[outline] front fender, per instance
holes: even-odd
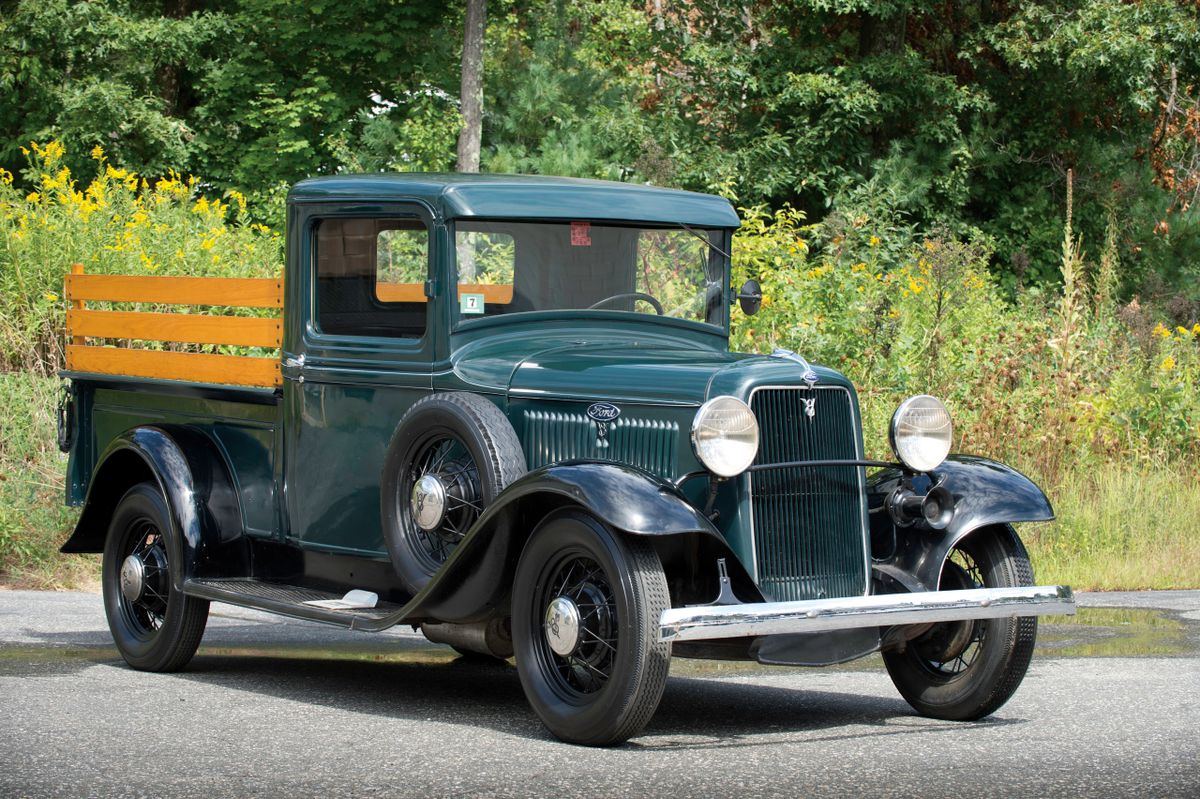
[[[734,588],[749,601],[762,597],[717,529],[669,483],[631,466],[608,462],[569,461],[534,470],[508,486],[487,509],[427,585],[410,604],[411,614],[449,622],[469,622],[487,618],[508,596],[519,555],[536,525],[548,514],[563,507],[583,508],[616,530],[630,535],[652,537],[663,544],[660,551],[675,552],[670,542],[688,541],[706,556],[725,557]]]
[[[929,475],[915,475],[912,488],[922,495],[932,483],[941,484],[954,497],[954,516],[945,530],[934,530],[921,523],[908,526],[896,526],[884,506],[884,499],[901,484],[903,473],[899,468],[882,469],[868,480],[868,496],[871,520],[872,549],[881,571],[895,578],[911,590],[937,590],[943,564],[954,546],[972,532],[983,527],[1021,522],[1048,521],[1055,517],[1047,496],[1028,478],[1012,467],[977,456],[957,455],[949,458]]]
[[[214,442],[200,432],[186,427],[140,426],[118,435],[101,455],[94,470],[83,509],[75,529],[60,551],[65,553],[102,552],[112,514],[121,497],[132,485],[147,481],[155,483],[167,501],[172,529],[167,535],[173,583],[181,591],[184,580],[211,572],[227,576],[249,573],[249,550],[242,533],[240,506],[228,466]]]

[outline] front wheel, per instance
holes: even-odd
[[[170,517],[166,502],[158,488],[151,483],[141,483],[130,489],[119,502],[111,520],[105,545],[102,567],[102,590],[107,618],[114,641],[123,659],[135,669],[160,672],[178,671],[192,658],[203,635],[208,615],[209,601],[186,596],[173,587],[171,575]]]
[[[514,647],[518,670],[527,699],[550,731],[563,741],[598,746],[617,744],[638,733],[653,715],[662,696],[669,668],[670,644],[658,641],[658,621],[670,602],[663,570],[656,551],[644,540],[622,538],[599,520],[578,511],[554,516],[540,524],[523,551],[516,572],[512,608]]]
[[[884,652],[883,658],[893,682],[906,701],[923,716],[948,720],[975,720],[993,713],[1011,697],[1025,676],[1034,648],[1037,625],[1036,616],[940,623],[909,643],[903,652]],[[945,590],[1033,586],[1033,572],[1026,552],[1017,535],[1009,527],[978,530],[954,547],[943,568],[940,589]]]

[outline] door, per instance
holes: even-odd
[[[431,295],[435,228],[427,207],[415,204],[391,204],[356,213],[318,206],[293,209],[290,220],[302,234],[290,254],[301,267],[288,272],[300,285],[288,287],[289,307],[299,313],[291,320],[284,369],[284,448],[285,538],[307,549],[382,559],[388,557],[380,522],[380,476],[391,435],[410,404],[431,391],[433,357],[441,305]]]

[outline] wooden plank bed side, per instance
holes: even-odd
[[[132,275],[97,275],[74,273],[65,277],[65,296],[70,301],[98,301],[236,307],[283,308],[283,279],[260,278],[171,277]]]
[[[192,314],[104,311],[68,309],[66,316],[66,329],[75,344],[84,344],[83,337],[96,337],[137,340],[278,348],[281,344],[282,323],[279,318],[256,318]]]
[[[268,387],[281,386],[280,365],[278,359],[241,356],[172,352],[106,347],[67,345],[67,368],[72,371],[196,382]]]

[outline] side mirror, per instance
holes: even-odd
[[[736,296],[742,311],[747,315],[753,315],[757,313],[761,307],[763,295],[760,284],[756,280],[750,279],[745,282]]]

